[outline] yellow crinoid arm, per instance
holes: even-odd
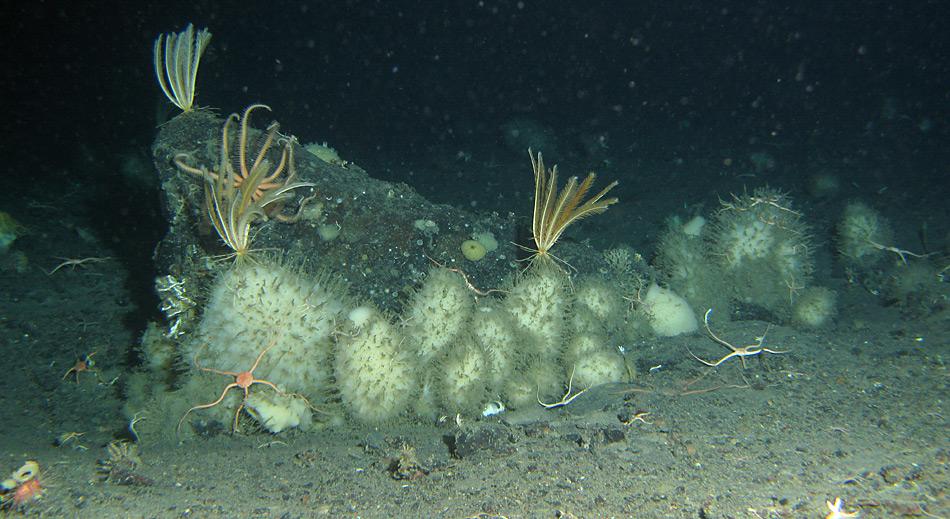
[[[590,173],[570,197],[563,211],[559,213],[560,218],[557,223],[561,231],[572,223],[580,219],[593,214],[598,214],[606,211],[608,207],[618,201],[617,197],[608,198],[604,198],[607,193],[614,187],[618,185],[618,181],[614,181],[593,197],[581,204],[583,198],[589,190],[596,178],[596,173]],[[576,177],[571,179],[576,183]]]
[[[544,165],[542,154],[539,151],[536,158],[531,149],[529,148],[529,157],[531,161],[534,174],[535,187],[532,230],[533,238],[540,249],[545,227],[546,218],[550,211],[549,207],[553,205],[553,192],[552,185],[556,189],[557,174],[556,167],[551,170],[549,174]]]

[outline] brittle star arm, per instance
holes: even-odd
[[[192,411],[213,407],[221,403],[231,388],[238,387],[240,386],[235,382],[227,385],[222,392],[218,399],[211,403],[195,406],[187,410],[185,414],[181,418],[176,429],[176,434],[180,434],[180,429],[186,418]]]
[[[576,366],[573,366],[569,381],[567,390],[559,401],[552,403],[546,403],[540,400],[540,385],[538,391],[537,400],[540,405],[547,409],[550,409],[565,406],[569,404],[575,399],[587,391],[589,387],[576,393],[576,394],[571,395],[574,372]]]
[[[911,256],[917,258],[925,258],[931,254],[917,254],[907,250],[901,249],[895,246],[887,246],[874,241],[869,237],[865,239],[874,247],[880,250],[890,252],[897,254],[905,266],[908,262],[906,256]]]

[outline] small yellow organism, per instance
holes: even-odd
[[[338,165],[343,165],[347,162],[341,158],[336,149],[330,146],[325,141],[321,144],[316,142],[307,144],[304,147],[306,151],[327,163]]]
[[[461,251],[465,257],[467,259],[471,261],[477,261],[481,259],[485,256],[487,251],[485,246],[477,240],[466,240],[461,245]]]

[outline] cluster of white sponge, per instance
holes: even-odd
[[[236,266],[217,279],[195,338],[188,344],[187,357],[197,358],[195,381],[207,378],[198,367],[236,373],[249,370],[260,355],[253,377],[275,384],[277,391],[265,384],[251,385],[245,407],[261,426],[273,432],[310,426],[312,410],[344,409],[350,417],[365,423],[381,423],[403,414],[410,407],[423,415],[480,413],[486,404],[498,400],[510,406],[536,405],[537,398],[556,399],[573,373],[574,383],[585,386],[622,380],[630,375],[623,357],[609,339],[619,329],[624,306],[617,290],[595,276],[579,280],[573,292],[564,272],[553,265],[533,267],[512,284],[505,298],[478,301],[458,272],[434,268],[420,288],[410,299],[397,321],[369,305],[350,305],[342,287],[326,278],[315,279],[282,265],[263,262]],[[223,421],[241,403],[241,391],[237,391],[206,415]],[[212,377],[208,384],[209,395],[226,382]]]
[[[656,264],[666,276],[670,287],[681,293],[701,313],[710,308],[716,308],[716,315],[729,316],[733,305],[739,304],[755,306],[782,318],[789,318],[798,293],[809,286],[814,268],[810,230],[803,217],[786,194],[770,188],[762,188],[734,197],[717,211],[707,229],[700,225],[693,225],[695,218],[685,225],[674,220],[660,242]]]

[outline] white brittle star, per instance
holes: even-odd
[[[759,355],[764,352],[775,354],[784,354],[788,351],[779,351],[766,348],[763,345],[770,326],[767,326],[765,333],[760,337],[756,337],[756,343],[749,345],[738,347],[718,337],[711,329],[708,321],[709,317],[712,312],[712,307],[705,312],[704,321],[705,328],[710,337],[718,343],[727,347],[733,351],[715,362],[709,362],[698,357],[690,351],[690,355],[707,366],[717,367],[732,357],[739,357],[744,369],[745,368],[744,357]]]
[[[98,263],[113,259],[110,257],[92,257],[73,259],[60,257],[56,257],[56,259],[65,260],[46,274],[51,276],[61,269],[68,266],[73,270],[74,270],[76,266],[81,266],[85,267],[87,263]]]

